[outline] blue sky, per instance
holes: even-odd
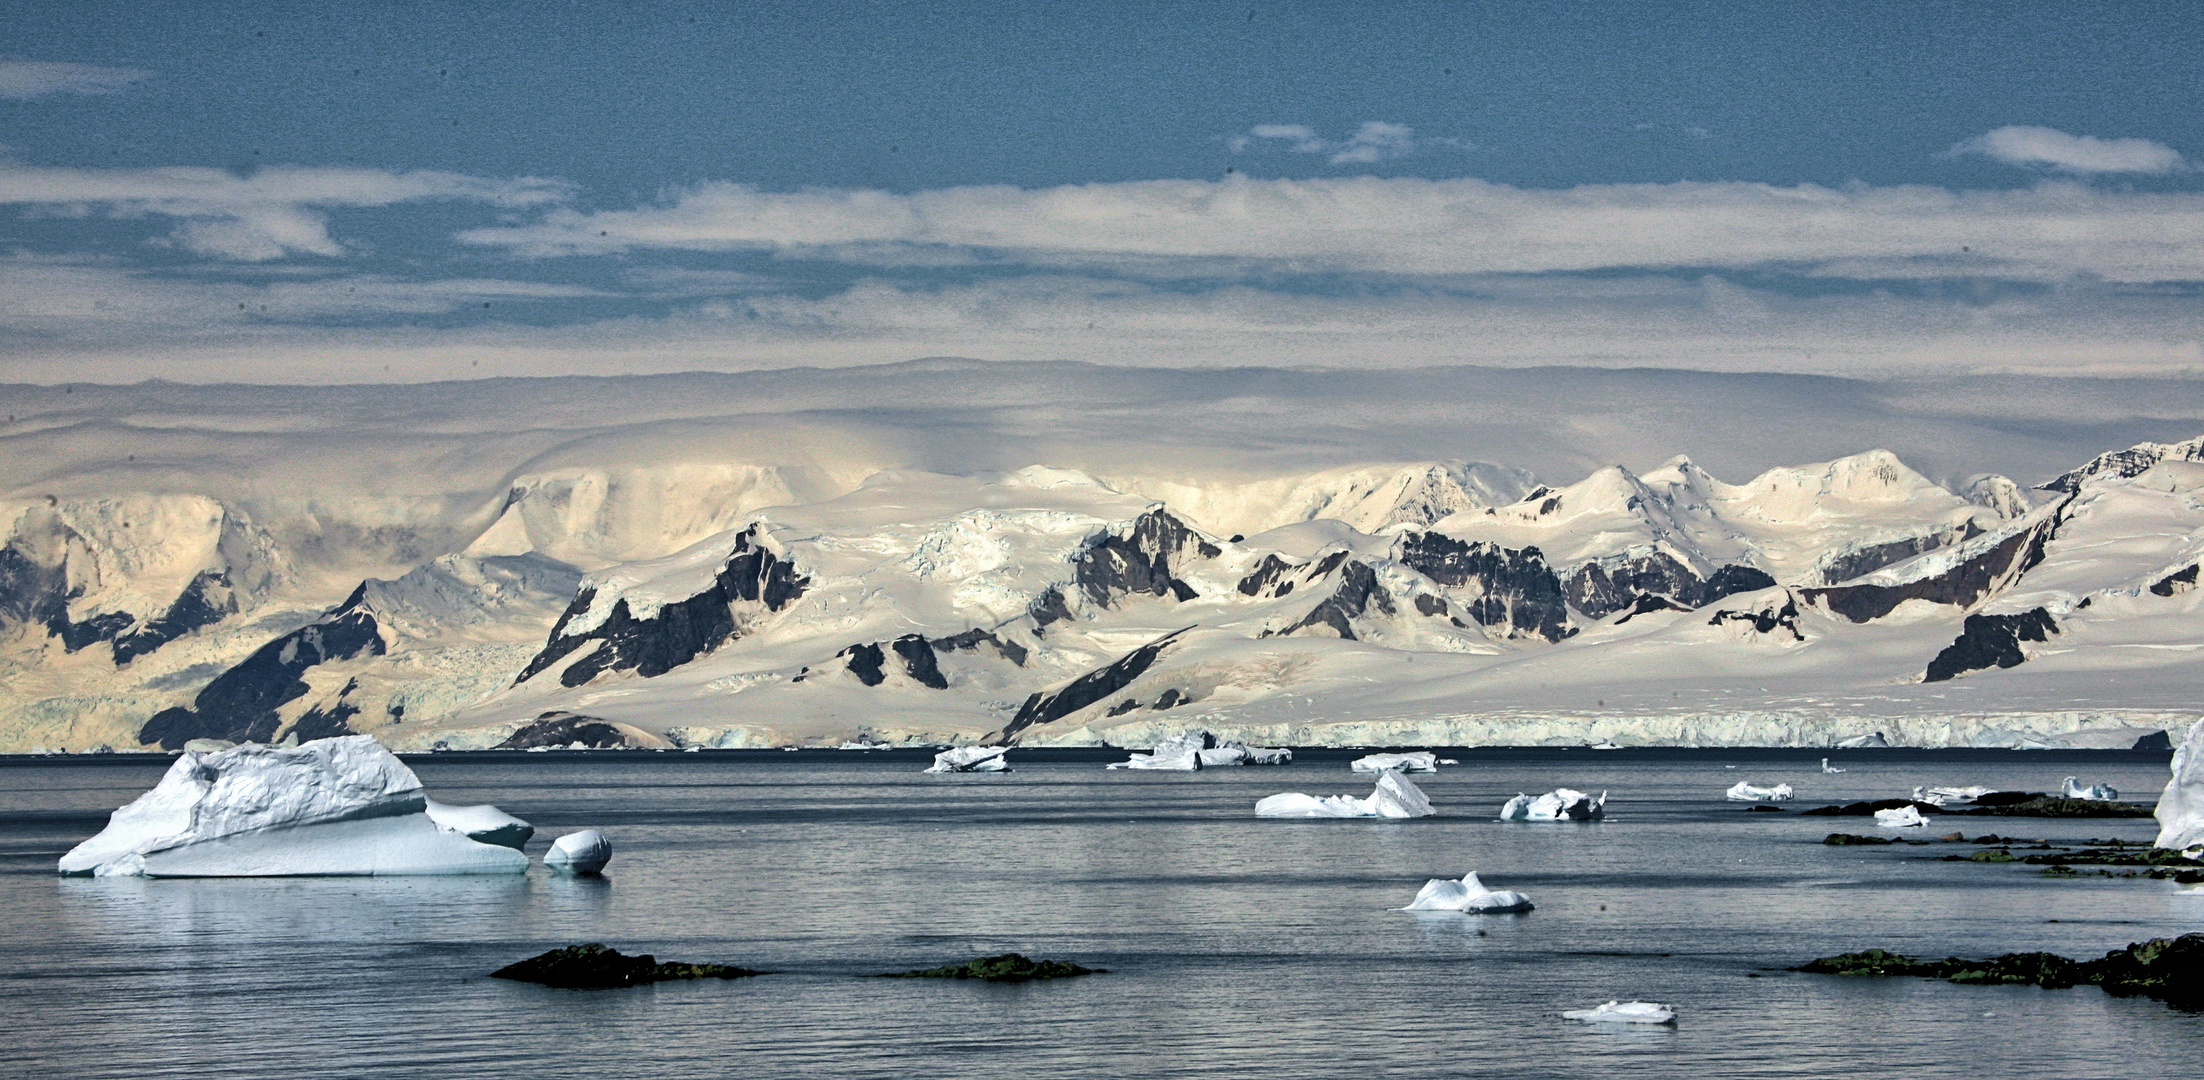
[[[1925,377],[1973,371],[2193,376],[2204,369],[2203,21],[2182,4],[1711,5],[1242,4],[813,4],[747,12],[696,4],[0,5],[0,304],[0,379],[356,380],[856,364],[941,354],[1159,365],[1591,364]]]

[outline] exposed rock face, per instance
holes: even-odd
[[[937,651],[968,651],[977,652],[983,645],[990,647],[999,655],[1018,666],[1024,666],[1029,655],[1028,649],[1017,641],[1001,637],[990,631],[974,628],[957,634],[931,640],[930,645]]]
[[[1567,602],[1560,583],[1536,547],[1516,551],[1490,543],[1461,541],[1437,532],[1406,533],[1395,550],[1398,560],[1452,592],[1461,610],[1482,626],[1501,626],[1510,634],[1534,635],[1557,642],[1577,632],[1568,625]]]
[[[1315,606],[1300,620],[1279,633],[1284,636],[1316,627],[1326,627],[1343,640],[1357,640],[1351,621],[1369,612],[1390,615],[1396,612],[1390,593],[1380,584],[1371,568],[1360,560],[1348,560],[1341,564],[1338,585],[1332,595]]]
[[[1916,556],[1971,539],[1984,531],[1970,519],[1957,528],[1831,553],[1817,565],[1820,583],[1833,585],[1842,583]]]
[[[2013,582],[2044,559],[2045,546],[2055,534],[2062,519],[2056,512],[1944,571],[1898,584],[1866,583],[1800,590],[1798,595],[1858,624],[1887,615],[1905,600],[1920,599],[1934,603],[1964,607]]]
[[[558,711],[545,713],[516,731],[492,749],[510,750],[543,747],[558,748],[569,747],[577,743],[591,749],[613,749],[629,745],[626,735],[616,726],[599,718]]]
[[[1222,553],[1220,548],[1164,510],[1150,510],[1136,519],[1127,537],[1108,533],[1091,543],[1073,559],[1075,585],[1095,606],[1108,606],[1117,598],[1138,594],[1174,597],[1182,602],[1198,595],[1191,585],[1173,575],[1173,563],[1182,565],[1190,559],[1214,559]]]
[[[1656,550],[1615,560],[1604,560],[1581,565],[1569,573],[1564,592],[1571,604],[1588,616],[1599,619],[1634,605],[1644,596],[1665,597],[1686,608],[1696,608],[1736,593],[1768,588],[1777,584],[1772,577],[1754,567],[1726,564],[1704,580],[1690,567],[1666,552]]]
[[[2192,462],[2204,461],[2204,436],[2177,444],[2141,443],[2129,449],[2104,453],[2082,466],[2066,473],[2043,486],[2047,490],[2072,494],[2078,491],[2085,480],[2102,475],[2121,478],[2138,476],[2165,460]]]
[[[2058,634],[2058,627],[2046,608],[2040,606],[2021,614],[2003,615],[1972,614],[1965,619],[1962,634],[1929,663],[1923,680],[1927,682],[1945,681],[1965,672],[1995,667],[2011,668],[2024,662],[2025,657],[2019,645],[2021,641],[2044,642],[2049,634]]]
[[[568,634],[570,623],[593,610],[597,590],[585,586],[552,630],[547,643],[514,682],[517,686],[591,642],[603,643],[562,671],[559,681],[567,687],[583,685],[603,672],[633,670],[643,677],[655,677],[714,650],[739,634],[738,605],[775,613],[801,597],[811,581],[790,564],[756,542],[756,528],[738,534],[732,552],[708,588],[684,600],[666,604],[647,619],[633,615],[625,598],[617,599],[609,615],[586,632]]]
[[[193,576],[164,611],[141,622],[138,616],[124,611],[104,611],[72,622],[70,604],[84,595],[86,584],[72,577],[97,577],[93,543],[51,514],[33,514],[17,525],[17,532],[0,551],[0,631],[16,625],[41,626],[71,654],[94,644],[108,643],[117,666],[151,652],[193,630],[213,624],[238,611],[238,601],[226,570],[205,569]]]
[[[2173,572],[2149,586],[2150,592],[2157,596],[2166,597],[2191,591],[2197,587],[2200,568],[2204,563],[2199,563]]]
[[[374,615],[364,607],[364,584],[345,602],[314,623],[277,638],[210,682],[195,698],[192,706],[166,709],[145,722],[139,733],[139,741],[175,751],[193,738],[213,738],[236,742],[268,742],[274,738],[280,723],[278,708],[310,691],[301,674],[314,666],[363,654],[382,655],[387,651]],[[329,731],[343,726],[341,715],[332,727],[322,722]]]
[[[922,635],[904,635],[890,642],[885,650],[877,643],[859,643],[843,650],[836,656],[845,660],[845,668],[867,686],[879,686],[885,681],[887,656],[892,652],[905,672],[920,684],[933,689],[948,689],[948,683],[939,669],[933,646]]]
[[[1186,631],[1182,629],[1152,641],[1110,664],[1081,676],[1056,691],[1035,692],[1023,703],[1020,712],[989,741],[1007,742],[1027,728],[1048,723],[1099,702],[1124,689],[1142,674]]]
[[[1757,611],[1720,609],[1716,611],[1708,625],[1720,626],[1730,622],[1749,625],[1753,632],[1765,635],[1779,631],[1786,633],[1795,641],[1804,641],[1805,637],[1797,625],[1797,619],[1800,613],[1795,598],[1786,591],[1784,603],[1779,607],[1764,607]]]

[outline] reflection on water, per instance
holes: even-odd
[[[52,860],[158,776],[158,764],[0,764],[0,1072],[94,1076],[915,1076],[1265,1077],[1322,1075],[1583,1077],[1601,1074],[1857,1077],[2204,1073],[2204,1019],[2095,992],[1806,977],[1779,970],[1809,957],[1876,945],[1939,956],[2042,949],[2083,956],[2148,937],[2204,929],[2204,903],[2170,882],[2042,879],[2033,868],[1932,861],[1953,848],[1821,846],[1829,830],[1870,831],[1862,821],[1745,812],[1719,797],[1739,777],[1798,785],[1801,806],[1900,794],[1920,783],[2047,789],[2070,772],[2138,794],[2162,784],[2165,756],[1884,752],[1853,755],[1831,776],[1806,752],[1465,752],[1462,766],[1417,779],[1443,813],[1417,822],[1257,821],[1250,808],[1263,794],[1366,789],[1340,754],[1306,753],[1294,766],[1174,775],[1102,771],[1118,755],[1021,753],[1013,774],[969,779],[921,776],[924,754],[621,755],[435,758],[416,767],[447,802],[494,802],[537,823],[536,856],[559,832],[598,826],[617,846],[610,876],[213,880],[57,879]],[[608,992],[560,991],[487,979],[487,971],[548,947],[592,940],[671,958],[739,963],[779,975]],[[1091,979],[1010,987],[863,978],[1013,949],[1112,969]],[[1490,886],[1529,892],[1538,910],[1510,917],[1398,912],[1425,880],[1476,869]],[[1604,824],[1508,825],[1492,820],[1506,796],[1561,785],[1614,792]],[[2151,821],[2046,822],[1945,817],[1926,831],[2143,839]],[[1557,1014],[1614,998],[1667,1001],[1681,1012],[1676,1029],[1578,1025]]]

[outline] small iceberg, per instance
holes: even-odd
[[[2107,784],[2099,783],[2085,788],[2080,785],[2075,776],[2068,776],[2062,781],[2061,796],[2068,799],[2091,801],[2113,801],[2118,799],[2118,791]]]
[[[1187,730],[1158,744],[1147,755],[1133,754],[1128,761],[1106,765],[1108,769],[1175,771],[1198,771],[1204,768],[1245,765],[1278,765],[1290,763],[1293,754],[1289,748],[1254,747],[1235,740],[1220,741],[1207,730]]]
[[[60,873],[102,876],[196,877],[517,874],[527,871],[528,857],[511,847],[469,838],[465,825],[447,826],[432,818],[417,775],[369,735],[316,740],[292,749],[249,744],[211,754],[182,753],[154,789],[113,813],[106,828],[60,858]],[[468,825],[488,821],[479,808],[464,808]]]
[[[1821,769],[1824,774],[1840,774],[1846,771],[1845,769],[1831,766],[1827,757],[1821,758]]]
[[[1665,1025],[1675,1024],[1675,1012],[1671,1007],[1662,1004],[1639,1001],[1624,1003],[1613,1000],[1594,1009],[1566,1011],[1562,1013],[1563,1018],[1591,1023],[1625,1023]]]
[[[1730,801],[1749,802],[1765,802],[1790,801],[1795,797],[1793,788],[1787,784],[1779,784],[1772,787],[1757,786],[1745,781],[1740,781],[1725,792],[1725,798]]]
[[[544,857],[545,865],[555,870],[576,874],[599,874],[609,862],[613,851],[609,842],[598,830],[589,829],[559,837]]]
[[[975,772],[1005,772],[1010,771],[1004,756],[1008,750],[1007,746],[984,747],[980,746],[964,746],[937,753],[932,764],[924,772],[931,774]]]
[[[1431,879],[1419,892],[1410,905],[1398,910],[1411,911],[1455,911],[1476,914],[1530,913],[1535,907],[1525,894],[1513,891],[1496,891],[1485,888],[1474,871],[1459,880]]]
[[[1255,805],[1256,816],[1275,818],[1385,818],[1403,819],[1431,816],[1437,812],[1419,789],[1395,770],[1386,770],[1379,775],[1373,793],[1367,799],[1344,795],[1319,798],[1299,793],[1281,793],[1264,798]]]
[[[1607,792],[1595,797],[1572,789],[1560,788],[1546,794],[1534,797],[1523,793],[1509,800],[1500,811],[1501,819],[1507,821],[1590,821],[1603,819]]]
[[[493,805],[455,806],[441,803],[431,798],[424,798],[425,812],[432,821],[445,829],[457,832],[477,842],[522,850],[535,831],[530,823],[506,813]]]
[[[1980,784],[1966,787],[1916,787],[1913,792],[1914,801],[1940,806],[1955,802],[1972,802],[1997,790]]]
[[[1435,772],[1440,761],[1432,751],[1406,753],[1383,753],[1373,754],[1354,760],[1351,764],[1352,772],[1376,774],[1391,768],[1402,773]]]
[[[1901,828],[1924,827],[1930,823],[1915,806],[1909,804],[1901,807],[1874,811],[1874,819],[1877,826],[1887,828]]]

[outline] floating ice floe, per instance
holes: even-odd
[[[1380,773],[1371,795],[1365,799],[1344,795],[1320,798],[1298,793],[1281,793],[1264,798],[1256,804],[1256,816],[1280,818],[1414,818],[1435,815],[1435,810],[1420,789],[1393,769]]]
[[[453,806],[424,797],[425,812],[432,821],[443,828],[460,833],[477,842],[522,850],[526,842],[535,833],[532,825],[491,805]]]
[[[544,857],[545,865],[555,870],[578,874],[593,874],[601,872],[609,862],[613,851],[609,842],[599,831],[592,829],[565,835],[557,839]]]
[[[1430,879],[1409,905],[1399,910],[1414,911],[1456,911],[1474,914],[1501,914],[1530,912],[1535,907],[1525,894],[1513,891],[1497,891],[1486,889],[1474,871],[1459,880]]]
[[[1107,765],[1109,769],[1177,771],[1197,771],[1203,768],[1244,765],[1276,765],[1290,763],[1292,756],[1289,748],[1254,747],[1235,740],[1220,741],[1207,730],[1187,730],[1158,744],[1147,755],[1133,754],[1128,761]]]
[[[932,765],[923,771],[927,773],[993,772],[1010,772],[1005,757],[1008,747],[963,746],[954,748],[936,754]]]
[[[1629,1023],[1663,1025],[1675,1023],[1675,1012],[1670,1006],[1656,1003],[1639,1001],[1624,1003],[1613,1000],[1594,1009],[1566,1011],[1562,1013],[1563,1018],[1591,1023]]]
[[[1587,821],[1603,819],[1607,792],[1595,797],[1572,789],[1560,788],[1536,798],[1522,793],[1506,802],[1500,812],[1501,819],[1507,821]]]
[[[1840,774],[1846,771],[1845,769],[1831,766],[1827,757],[1821,758],[1821,769],[1824,774]]]
[[[1929,823],[1929,819],[1925,818],[1915,806],[1907,806],[1875,811],[1873,816],[1877,826],[1888,828],[1926,827]]]
[[[2171,776],[2157,804],[2155,815],[2161,827],[2154,846],[2188,853],[2193,857],[2204,852],[2204,752],[2197,748],[2204,743],[2204,719],[2200,719],[2190,730],[2184,743],[2174,754],[2171,764]]]
[[[154,789],[113,813],[106,828],[61,857],[61,873],[106,876],[198,877],[324,875],[524,874],[529,859],[511,847],[479,842],[432,819],[416,774],[369,735],[312,741],[295,749],[247,745],[213,754],[181,754]]]
[[[2112,801],[2118,799],[2118,791],[2107,784],[2099,783],[2085,788],[2079,784],[2076,777],[2068,776],[2062,781],[2061,796],[2068,799],[2091,801]]]
[[[1376,774],[1390,768],[1403,773],[1424,772],[1436,772],[1439,762],[1434,752],[1425,751],[1406,753],[1381,753],[1368,755],[1353,761],[1350,766],[1354,772]]]
[[[1791,801],[1795,796],[1793,788],[1787,784],[1779,784],[1772,787],[1757,786],[1745,781],[1740,781],[1725,792],[1725,798],[1730,801],[1759,802]]]

